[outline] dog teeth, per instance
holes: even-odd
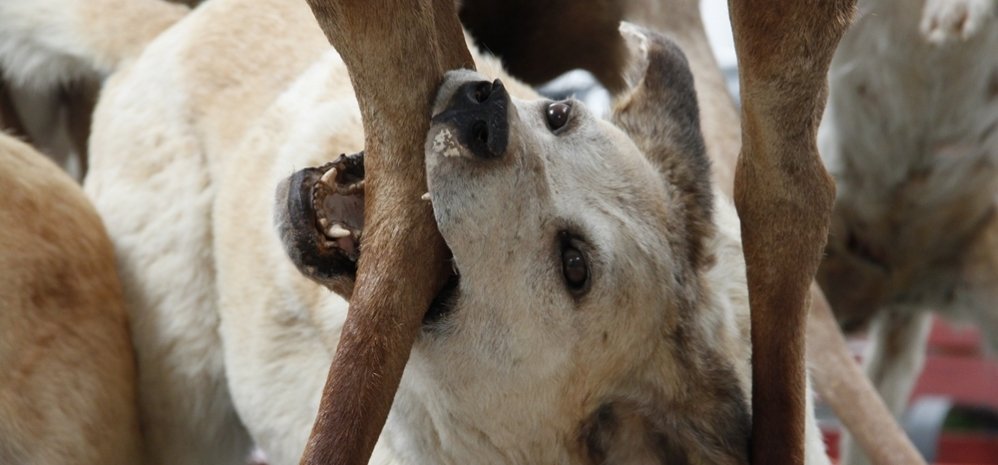
[[[324,230],[328,229],[329,225],[329,220],[324,217],[320,217],[319,216],[318,221],[320,225],[323,229]]]
[[[328,186],[335,186],[335,181],[337,174],[337,168],[331,168],[321,176],[320,181]]]
[[[365,184],[363,180],[362,180],[350,185],[346,189],[346,194],[354,194],[359,192],[363,192]]]
[[[351,232],[339,224],[334,224],[328,228],[326,234],[327,236],[332,238],[337,239],[348,237],[351,235]]]
[[[431,199],[430,193],[429,192],[425,192],[420,198],[421,200],[426,201],[430,201]]]

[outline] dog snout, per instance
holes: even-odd
[[[508,111],[510,96],[499,79],[492,82],[486,81],[474,81],[465,83],[459,86],[442,112],[432,119],[435,124],[448,124],[455,128],[459,142],[463,145],[476,157],[487,159],[497,158],[503,155],[507,150],[509,135]]]

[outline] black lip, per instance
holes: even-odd
[[[278,188],[278,196],[285,190],[287,218],[285,222],[275,219],[284,249],[293,262],[304,275],[322,284],[327,285],[345,275],[352,276],[356,274],[356,258],[352,259],[337,249],[329,247],[321,231],[317,226],[317,213],[314,206],[315,189],[319,179],[334,163],[332,162],[322,166],[303,169],[296,172]]]
[[[310,167],[298,171],[281,183],[277,189],[277,197],[284,208],[277,208],[274,220],[283,246],[287,255],[303,275],[345,297],[352,295],[357,272],[357,264],[364,247],[358,234],[357,250],[349,252],[330,244],[320,225],[316,208],[316,196],[346,196],[363,195],[350,191],[340,192],[341,183],[346,190],[353,184],[362,181],[365,176],[362,153],[349,156],[341,155],[337,160],[318,167]],[[454,310],[460,278],[455,270],[438,292],[424,314],[423,327],[432,330],[443,326],[442,322]],[[335,186],[331,187],[320,182],[322,176],[334,167],[339,170]],[[349,227],[363,230],[363,209],[355,225],[346,218],[337,218]]]

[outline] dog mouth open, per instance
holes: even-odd
[[[351,295],[356,277],[357,265],[363,250],[365,173],[364,166],[364,153],[341,155],[335,160],[319,167],[305,168],[295,173],[278,187],[278,199],[286,199],[285,207],[276,209],[275,221],[281,240],[288,255],[303,274],[346,298]],[[456,269],[452,267],[453,273],[435,297],[424,316],[424,328],[432,328],[444,320],[453,308],[460,277]]]
[[[352,294],[359,260],[363,251],[365,174],[364,153],[343,155],[322,166],[300,170],[278,186],[275,223],[286,252],[302,274],[347,298]],[[509,136],[509,118],[510,96],[501,82],[483,80],[477,73],[458,71],[449,73],[439,92],[431,127],[430,134],[450,136],[444,149],[436,148],[437,137],[430,137],[431,146],[427,157],[428,165],[439,159],[436,153],[443,149],[445,156],[461,155],[466,158],[481,161],[500,158],[507,152]],[[454,308],[461,275],[453,265],[452,274],[435,297],[424,316],[424,328],[436,328]],[[440,212],[435,212],[440,226]]]

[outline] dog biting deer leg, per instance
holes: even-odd
[[[737,54],[742,94],[742,145],[735,176],[735,203],[740,217],[752,316],[753,417],[752,462],[756,464],[802,464],[804,459],[805,377],[805,333],[809,288],[818,266],[827,236],[835,188],[817,153],[816,134],[827,92],[827,72],[835,47],[848,25],[856,0],[835,0],[818,4],[786,1],[777,5],[746,0],[729,0],[729,6]]]
[[[457,68],[474,68],[452,0],[423,0],[419,2],[308,0],[322,30],[346,63],[359,101],[365,130],[366,166],[364,258],[360,263],[349,312],[322,396],[319,412],[301,464],[366,464],[385,421],[424,313],[448,275],[445,245],[434,224],[429,204],[418,199],[426,190],[423,150],[432,99],[445,71]],[[406,279],[418,265],[424,279]]]
[[[364,181],[363,152],[351,155],[341,155],[335,160],[320,167],[311,167],[300,170],[281,183],[277,189],[276,198],[286,201],[286,208],[278,212],[275,220],[286,251],[301,273],[313,280],[342,295],[350,295],[353,290],[353,279],[344,279],[345,274],[355,274],[360,250],[360,237],[363,225]]]

